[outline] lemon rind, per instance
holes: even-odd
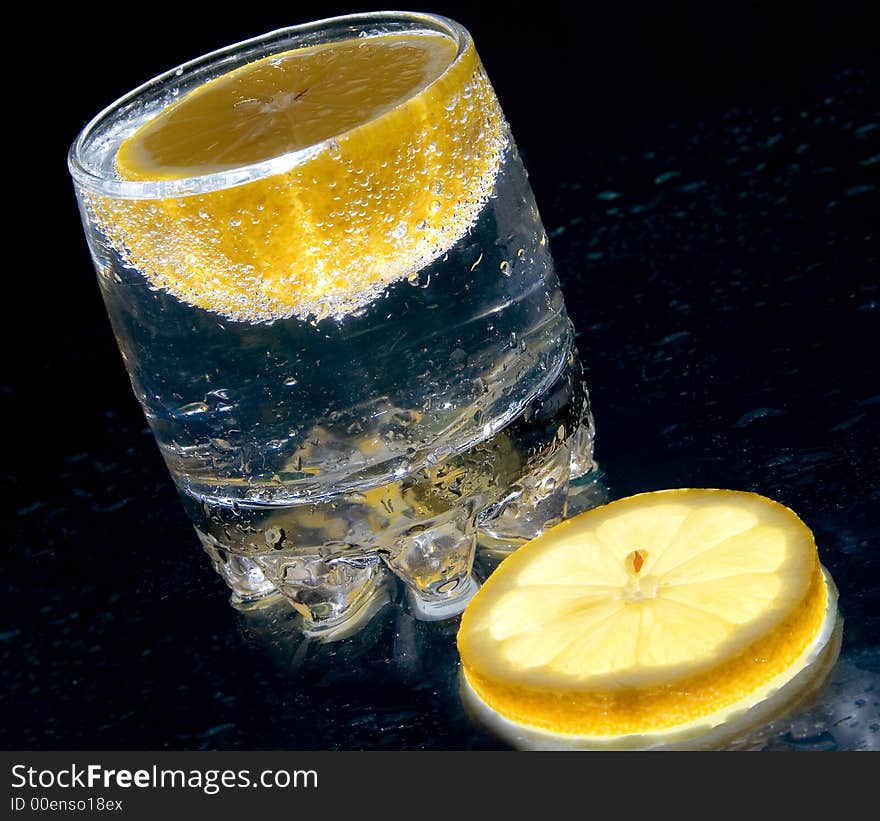
[[[824,683],[839,653],[842,624],[838,608],[838,593],[832,578],[826,569],[820,565],[826,596],[825,616],[814,638],[793,663],[765,684],[730,705],[694,719],[653,732],[629,733],[617,735],[592,735],[557,732],[511,719],[490,706],[476,691],[468,677],[466,668],[462,666],[460,681],[462,700],[479,721],[514,746],[522,749],[545,750],[649,750],[712,747],[729,741],[733,737],[741,736],[781,714]]]

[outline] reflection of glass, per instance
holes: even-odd
[[[360,15],[291,28],[212,53],[150,82],[113,105],[86,127],[70,151],[71,168],[101,289],[136,394],[139,398],[197,533],[233,593],[233,601],[248,602],[280,591],[314,628],[335,626],[361,610],[383,588],[388,569],[406,582],[412,601],[423,617],[435,618],[459,611],[475,586],[470,574],[478,541],[495,551],[512,548],[566,514],[569,480],[592,469],[592,422],[572,335],[545,234],[519,157],[468,34],[445,17],[406,13]],[[118,146],[171,103],[232,69],[302,47],[405,33],[447,38],[451,63],[428,76],[422,89],[370,120],[374,139],[359,138],[356,128],[284,155],[188,176],[124,179],[117,173]],[[387,208],[388,189],[342,218],[354,220],[348,235],[303,211],[293,221],[279,221],[288,198],[326,197],[327,185],[350,205],[357,179],[380,179],[390,159],[401,164],[400,187],[411,199],[396,202],[381,236],[365,232],[370,247],[398,249],[364,283],[338,273],[350,235],[369,208]],[[237,255],[256,235],[283,239],[277,246],[266,241],[249,257],[248,288],[229,283]],[[306,250],[298,267],[281,255],[268,260],[261,247]],[[366,269],[368,258],[349,254],[344,263]],[[293,273],[284,280],[277,272],[283,262]]]

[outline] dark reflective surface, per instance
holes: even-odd
[[[841,657],[819,702],[765,728],[744,744],[763,750],[880,749],[880,599],[878,543],[880,381],[877,366],[879,308],[877,174],[880,162],[876,69],[861,63],[826,69],[820,59],[799,85],[728,84],[714,106],[693,94],[666,116],[657,111],[627,133],[599,121],[613,109],[597,108],[596,141],[587,126],[577,140],[564,140],[550,128],[524,122],[499,72],[496,84],[525,156],[579,337],[597,425],[597,454],[609,498],[665,487],[702,486],[755,490],[791,506],[815,532],[822,561],[837,581],[845,624]],[[64,269],[52,302],[17,334],[1,389],[7,442],[1,482],[8,535],[3,545],[0,638],[0,743],[4,748],[149,749],[475,749],[504,747],[469,720],[458,699],[455,622],[427,623],[414,620],[403,602],[386,608],[357,636],[330,645],[302,639],[290,614],[274,608],[242,615],[228,607],[225,587],[202,554],[128,386],[77,232],[71,195]],[[487,41],[483,54],[491,77],[494,43]],[[34,312],[33,302],[21,301],[21,313]]]

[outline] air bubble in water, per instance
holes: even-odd
[[[283,528],[270,527],[265,531],[264,538],[267,546],[272,548],[279,549],[282,547],[285,539],[285,532]]]
[[[209,410],[209,406],[204,402],[199,401],[186,404],[177,408],[177,414],[183,416],[190,416],[206,412]]]

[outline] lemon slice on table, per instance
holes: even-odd
[[[413,276],[465,234],[489,199],[509,138],[497,100],[470,40],[460,51],[450,37],[420,32],[370,36],[278,53],[233,70],[198,87],[166,107],[122,142],[116,155],[116,171],[123,180],[160,183],[157,196],[130,198],[90,195],[88,203],[108,242],[153,284],[185,302],[234,320],[259,322],[294,316],[304,319],[346,315],[367,305],[391,283]],[[200,186],[196,178],[234,172],[263,162],[255,179],[225,186],[217,177]],[[163,195],[173,180],[187,180],[186,189],[201,193]]]
[[[837,617],[835,586],[820,564],[812,532],[790,509],[757,494],[724,490],[678,489],[635,495],[586,512],[547,531],[504,560],[464,611],[458,638],[465,694],[479,716],[519,747],[647,748],[723,737],[720,728],[766,719],[785,707],[787,697],[803,691],[834,654]]]

